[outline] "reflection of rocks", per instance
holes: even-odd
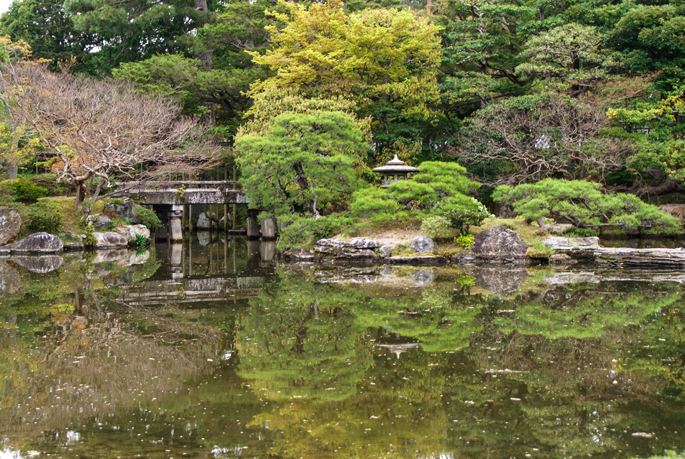
[[[340,283],[344,282],[361,283],[372,283],[377,281],[378,277],[375,273],[375,266],[369,267],[359,267],[341,268],[322,271],[318,271],[315,275],[318,282],[323,283]]]
[[[8,244],[15,241],[19,234],[21,226],[21,218],[16,210],[4,207],[0,207],[0,245]]]
[[[401,354],[405,352],[410,349],[417,348],[420,346],[420,343],[405,343],[403,344],[376,344],[376,346],[387,349],[396,354],[396,356],[399,360]]]
[[[197,232],[197,237],[199,244],[203,246],[207,246],[210,242],[210,238],[211,234],[208,232]]]
[[[57,253],[63,251],[63,242],[56,236],[43,232],[33,233],[26,238],[16,243],[12,251],[14,253],[40,254]]]
[[[215,227],[217,226],[218,218],[216,213],[209,214],[208,212],[203,212],[198,218],[196,228],[206,229],[210,229],[210,222]]]
[[[106,250],[98,251],[95,258],[94,257],[93,263],[111,262],[123,259],[127,257],[129,251],[121,249],[123,250]]]
[[[431,284],[434,280],[434,275],[433,271],[430,271],[425,269],[421,269],[409,275],[417,286],[425,286]]]
[[[421,253],[431,252],[434,248],[434,243],[432,239],[424,236],[417,236],[411,241],[410,248],[415,251]]]
[[[544,278],[544,280],[550,284],[556,285],[559,284],[590,283],[599,283],[600,281],[594,274],[593,272],[558,272]]]
[[[506,295],[519,289],[524,281],[530,276],[525,268],[511,269],[505,269],[493,267],[479,267],[472,272],[477,286],[485,289],[497,295]]]
[[[45,255],[43,256],[14,256],[12,259],[16,264],[32,272],[42,274],[57,270],[62,264],[63,260],[61,256],[53,255]]]
[[[138,265],[143,264],[149,260],[150,256],[150,251],[146,250],[145,251],[132,253],[129,258],[129,264],[132,265]]]
[[[516,263],[525,262],[528,245],[524,243],[517,232],[503,226],[498,225],[491,228],[476,235],[472,249],[477,261],[497,263]]]
[[[21,281],[18,271],[4,261],[0,261],[0,296],[6,296],[14,294],[20,289]]]

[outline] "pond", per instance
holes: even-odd
[[[273,245],[231,238],[201,236],[190,244],[152,247],[150,251],[65,255],[58,260],[0,259],[0,377],[0,457],[127,458],[495,458],[646,457],[669,450],[685,451],[685,292],[683,271],[597,271],[585,266],[573,269],[473,267],[469,268],[360,267],[341,269],[281,265],[273,261]]]

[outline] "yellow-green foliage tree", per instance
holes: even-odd
[[[396,141],[398,137],[410,138],[411,123],[432,121],[438,116],[434,108],[439,98],[436,74],[440,58],[440,41],[437,27],[428,20],[405,10],[387,9],[367,10],[346,15],[341,0],[331,0],[321,4],[315,3],[308,7],[299,3],[288,3],[280,0],[285,12],[268,12],[284,25],[268,27],[274,47],[263,54],[256,52],[251,53],[255,63],[269,67],[276,74],[253,85],[250,92],[256,97],[269,88],[279,88],[298,91],[306,97],[346,97],[354,102],[357,115],[363,118],[370,116],[377,150]]]

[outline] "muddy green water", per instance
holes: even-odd
[[[645,457],[668,450],[685,451],[685,286],[685,272],[562,270],[546,268],[390,268],[320,269],[283,266],[270,261],[273,247],[236,238],[211,242],[204,236],[191,247],[158,245],[146,253],[126,252],[71,256],[41,261],[21,259],[0,261],[0,458],[56,457],[71,458],[496,458]]]

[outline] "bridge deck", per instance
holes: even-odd
[[[248,204],[248,198],[239,187],[239,181],[138,181],[118,184],[118,194],[140,199],[144,204],[157,205],[218,204]]]

